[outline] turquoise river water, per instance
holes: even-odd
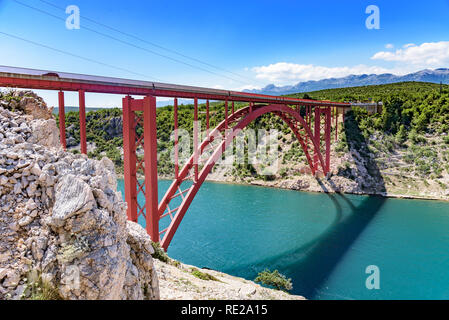
[[[293,293],[302,295],[309,299],[449,299],[449,202],[394,199],[366,196],[310,193],[251,186],[214,183],[204,183],[178,229],[168,250],[169,256],[184,263],[217,270],[252,280],[265,268],[276,269],[293,280]],[[365,284],[367,277],[366,266],[374,265],[379,268],[380,289],[368,290]],[[159,181],[160,198],[169,186],[170,181]],[[123,181],[119,181],[119,190],[123,192]]]

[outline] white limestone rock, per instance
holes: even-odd
[[[56,289],[62,299],[159,299],[159,288],[156,272],[153,266],[151,241],[144,229],[137,225],[128,225],[126,215],[126,205],[117,189],[114,165],[107,157],[100,161],[92,160],[83,155],[75,155],[63,151],[59,146],[58,132],[54,119],[34,119],[45,110],[30,111],[33,116],[12,112],[1,107],[6,104],[0,99],[0,132],[3,137],[0,141],[0,299],[19,298],[22,294],[27,295],[26,282],[30,272],[37,273],[47,283]],[[26,108],[30,108],[32,102],[27,94]]]
[[[51,219],[50,224],[57,227],[62,227],[67,219],[77,214],[89,211],[93,208],[95,200],[89,185],[80,179],[73,175],[66,175],[60,180],[56,186],[56,201],[53,208],[52,218]]]
[[[60,148],[59,139],[59,131],[56,125],[56,121],[53,119],[46,120],[42,119],[37,119],[32,121],[30,125],[32,134],[28,139],[27,142],[35,144],[39,144],[43,146],[55,148]]]

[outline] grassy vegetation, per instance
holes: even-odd
[[[34,271],[30,271],[26,280],[27,282],[24,289],[23,293],[21,297],[22,300],[62,300],[62,298],[58,292],[56,288],[55,288],[49,283],[43,280],[41,276],[37,271],[33,270]]]

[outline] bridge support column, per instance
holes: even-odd
[[[147,232],[154,242],[159,242],[158,186],[157,171],[157,157],[156,98],[149,95],[143,99],[136,100],[128,96],[123,99],[123,131],[124,165],[125,199],[128,206],[127,213],[128,219],[137,223],[140,214],[144,214],[145,218]],[[144,154],[143,159],[137,159],[136,149],[143,146]],[[139,191],[143,193],[145,200],[145,204],[140,205],[138,202],[138,195]],[[144,172],[144,182],[137,180],[137,171],[138,169]],[[136,131],[137,124],[143,128],[143,136],[137,136]]]
[[[206,103],[206,131],[208,137],[209,134],[210,125],[209,120],[209,100],[207,100]]]
[[[225,129],[228,129],[228,100],[225,100]]]
[[[136,143],[135,120],[135,115],[132,109],[132,103],[133,99],[129,96],[122,99],[123,109],[123,137],[124,159],[124,176],[125,196],[125,200],[127,203],[127,216],[130,221],[137,222],[138,217],[137,210],[137,195],[136,158]]]
[[[148,96],[143,99],[144,121],[144,148],[145,170],[145,185],[146,229],[153,242],[160,242],[159,231],[158,197],[157,157],[157,132],[156,109],[156,98],[152,96]]]
[[[59,90],[58,95],[58,99],[59,105],[58,103],[59,121],[60,141],[60,143],[64,149],[65,151],[66,149],[66,138],[65,117],[65,111],[64,92]]]
[[[174,100],[174,157],[175,165],[174,163],[175,169],[175,177],[176,181],[178,179],[179,171],[179,165],[178,160],[179,152],[178,133],[178,100],[176,97]]]
[[[330,107],[324,108],[316,107],[314,111],[314,138],[317,144],[321,149],[321,115],[324,114],[325,123],[324,124],[324,143],[325,153],[323,173],[325,176],[330,170],[330,161],[331,137],[332,111]],[[319,157],[318,152],[320,151],[315,149],[314,154],[313,166],[314,170],[314,174],[318,171],[319,167]]]
[[[331,133],[332,115],[332,111],[331,107],[327,107],[325,113],[325,145],[326,149],[325,154],[326,152],[325,166],[325,170],[324,174],[326,175],[329,173],[330,169],[330,159],[331,139]]]
[[[314,138],[316,142],[317,145],[320,146],[321,138],[321,111],[319,107],[315,107],[314,110]],[[315,174],[317,171],[319,167],[319,150],[315,149],[314,150],[314,162],[313,166],[314,170],[313,174]]]
[[[194,113],[193,134],[193,145],[194,151],[193,149],[194,157],[194,182],[198,181],[199,168],[198,167],[199,158],[198,147],[198,137],[199,133],[198,124],[198,101],[196,97],[194,100]]]
[[[307,104],[305,107],[305,121],[307,126],[311,129],[309,119],[309,107]],[[306,135],[306,145],[310,144],[309,143],[309,137],[310,136]]]
[[[335,107],[335,141],[339,140],[338,139],[338,122],[339,114],[338,112],[339,108],[337,107]]]
[[[83,154],[87,154],[87,148],[86,127],[86,121],[85,100],[85,91],[83,90],[79,90],[79,111],[80,131],[80,145],[81,153]]]

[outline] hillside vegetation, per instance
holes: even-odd
[[[340,139],[332,144],[332,175],[351,180],[358,186],[348,191],[344,185],[340,190],[349,192],[401,194],[446,198],[448,193],[449,155],[449,86],[420,82],[405,82],[392,84],[334,89],[289,95],[294,97],[338,101],[383,101],[383,110],[381,114],[369,115],[362,109],[356,107],[347,115],[345,126],[339,125]],[[105,155],[112,159],[120,170],[122,166],[122,133],[121,108],[87,112],[87,135],[89,147],[89,156],[99,158]],[[305,166],[305,156],[289,129],[279,118],[273,115],[265,115],[251,124],[251,128],[278,129],[280,133],[281,167],[278,174],[267,179],[277,182],[273,185],[291,188],[291,184],[281,182],[287,179],[296,179],[297,189],[316,190],[311,185],[315,183],[301,173],[301,168]],[[157,113],[159,164],[159,172],[161,176],[168,177],[173,173],[173,165],[169,159],[174,144],[170,137],[173,130],[173,106],[159,107]],[[214,178],[221,180],[252,183],[266,182],[267,176],[260,176],[257,169],[246,163],[226,170]],[[69,146],[76,147],[79,143],[78,112],[67,112],[66,118]],[[180,105],[179,110],[179,127],[192,133],[193,105]],[[224,119],[223,103],[212,103],[210,108],[211,112],[211,128]],[[357,174],[368,181],[375,171],[381,178],[385,187],[383,191],[357,179]],[[205,130],[205,104],[199,104],[199,119],[202,123],[202,130]],[[364,170],[359,167],[368,165],[367,176],[363,176]],[[236,104],[235,109],[241,108],[244,104]],[[138,127],[136,131],[141,132],[142,128]]]

